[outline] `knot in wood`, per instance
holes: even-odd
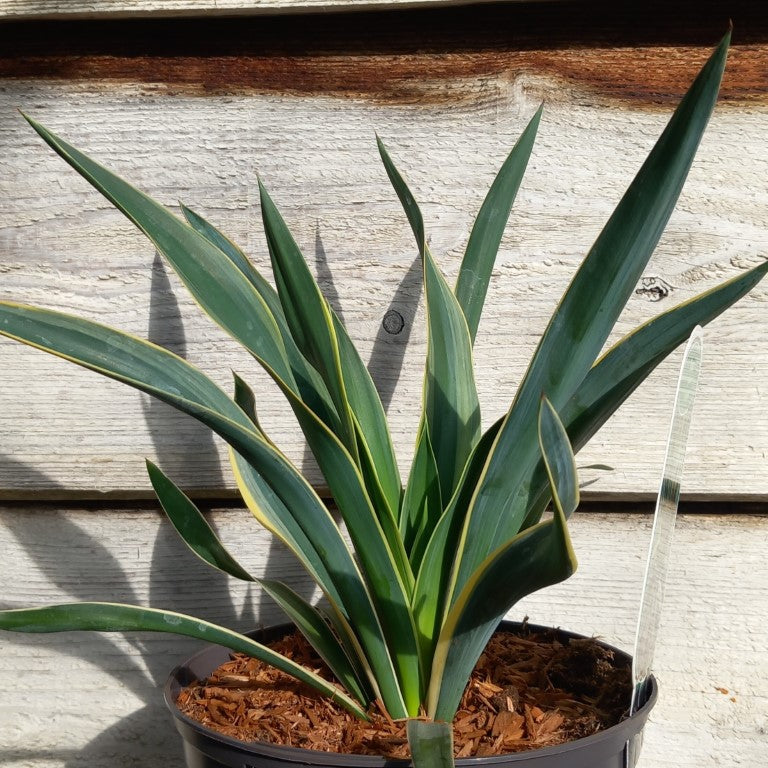
[[[640,284],[635,293],[648,299],[654,302],[659,301],[667,297],[673,291],[673,287],[663,279],[657,276],[649,276],[641,278]]]

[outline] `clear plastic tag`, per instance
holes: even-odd
[[[673,410],[660,486],[655,512],[637,627],[632,669],[633,685],[630,714],[634,714],[647,701],[648,685],[659,628],[664,590],[678,506],[685,454],[694,402],[698,385],[703,345],[701,328],[697,326],[691,334],[684,353]],[[637,738],[627,745],[626,768],[635,768],[642,740],[639,733]]]

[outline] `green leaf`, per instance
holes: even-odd
[[[165,513],[187,546],[202,560],[217,569],[235,578],[245,581],[256,581],[228,552],[195,504],[153,463],[147,459],[146,466],[152,485]]]
[[[92,322],[53,311],[0,302],[0,333],[65,358],[153,395],[198,419],[222,436],[258,473],[264,493],[277,504],[283,514],[301,517],[305,525],[312,526],[311,537],[318,537],[317,522],[329,514],[313,489],[289,461],[256,431],[249,417],[220,389],[199,371],[181,358],[153,344]],[[347,607],[355,593],[363,603],[369,599],[356,568],[344,574],[339,585],[315,562],[315,574],[324,590],[337,602]],[[396,606],[394,589],[379,596],[381,601]],[[397,627],[402,643],[408,638],[400,615]],[[347,551],[347,560],[334,560],[334,568],[341,568],[352,559]],[[340,599],[336,586],[348,589],[344,600]],[[386,582],[392,572],[383,571],[376,577]],[[330,525],[335,529],[344,551],[346,547],[331,518]],[[375,554],[383,551],[369,542],[369,549]],[[407,668],[410,663],[405,656],[400,662]],[[409,713],[403,708],[401,717]],[[393,713],[398,711],[392,701]],[[352,577],[357,572],[357,584]]]
[[[330,311],[337,340],[348,401],[352,410],[360,457],[360,466],[366,480],[366,487],[380,489],[381,499],[386,506],[375,504],[381,518],[389,517],[394,525],[397,521],[402,493],[402,483],[386,416],[381,400],[371,377],[356,348],[332,307]],[[388,520],[384,525],[390,525]]]
[[[383,579],[389,580],[395,592],[402,591],[407,598],[411,594],[414,578],[395,520],[385,511],[378,516],[373,499],[380,499],[378,483],[369,488],[365,482],[363,472],[337,436],[285,385],[276,379],[291,405],[329,487],[332,496],[347,526],[356,549],[364,562],[376,561],[375,572]],[[364,452],[363,467],[369,466],[372,460],[369,454]],[[358,433],[360,429],[353,414],[353,427]],[[375,480],[375,472],[372,468],[367,475]]]
[[[290,332],[276,291],[255,268],[244,253],[215,227],[194,211],[182,205],[182,211],[190,225],[223,253],[251,284],[272,314],[284,345],[288,361],[297,385],[297,393],[310,409],[314,411],[326,425],[338,434],[341,428],[339,418],[324,382],[318,373],[307,361],[298,348]]]
[[[453,737],[452,726],[448,723],[412,719],[407,722],[407,736],[414,768],[453,768],[454,764],[453,753]]]
[[[411,225],[423,263],[428,329],[428,345],[424,392],[423,416],[429,428],[430,438],[438,470],[442,498],[448,499],[452,496],[468,458],[481,434],[480,408],[475,383],[471,341],[464,314],[453,293],[435,264],[425,241],[423,218],[416,202],[405,181],[393,163],[383,143],[377,136],[379,151],[387,173]]]
[[[248,507],[261,523],[279,537],[313,573],[320,562],[330,575],[329,582],[335,585],[341,598],[328,597],[346,609],[345,617],[357,632],[388,710],[393,717],[406,717],[418,704],[421,677],[415,631],[407,597],[374,514],[361,514],[352,520],[355,527],[350,533],[363,549],[357,551],[363,565],[363,577],[328,510],[316,496],[314,506],[275,498],[260,476],[248,462],[233,452],[232,464],[238,487]],[[317,581],[324,590],[326,585],[322,577]]]
[[[370,466],[375,467],[375,474],[370,480],[380,486],[386,507],[378,510],[381,516],[387,514],[396,521],[402,490],[399,472],[383,406],[369,373],[343,325],[322,294],[285,222],[264,188],[260,185],[263,219],[281,302],[292,334],[299,349],[321,373],[339,413],[346,421],[344,431],[336,432],[361,468],[365,468],[365,461],[359,458],[357,440],[362,439],[371,458]],[[360,431],[355,429],[355,420],[360,424]]]
[[[544,398],[540,406],[539,423],[539,441],[550,483],[555,508],[553,518],[520,533],[487,557],[468,581],[446,616],[437,644],[428,694],[428,713],[436,719],[451,720],[454,715],[467,681],[477,661],[502,618],[517,601],[533,592],[564,580],[576,570],[577,562],[567,529],[566,516],[578,505],[578,485],[573,454],[565,431],[549,401]]]
[[[426,246],[426,238],[423,217],[416,201],[402,176],[395,166],[384,144],[377,134],[376,139],[379,152],[389,179],[401,203],[416,240],[418,250],[423,259],[423,252]]]
[[[380,476],[362,427],[353,412],[353,421],[358,447],[358,465],[356,471],[361,491],[366,497],[367,508],[376,516],[393,558],[394,563],[406,587],[406,592],[410,595],[414,581],[413,574],[397,522],[397,506],[393,511],[381,485]],[[361,507],[356,507],[355,515],[360,513]]]
[[[251,283],[220,249],[161,205],[79,151],[27,116],[28,121],[44,141],[132,221],[153,243],[160,253],[164,255],[195,298],[209,316],[292,387],[296,386],[283,343],[273,315]]]
[[[432,260],[429,250],[424,248],[425,277],[424,281],[428,320],[428,346],[425,384],[424,413],[438,470],[442,498],[449,498],[453,495],[464,467],[481,434],[480,408],[474,378],[474,368],[467,326],[453,294]]]
[[[704,326],[749,292],[768,272],[768,261],[653,318],[616,343],[597,361],[575,393],[561,410],[561,418],[566,427],[575,452],[580,451],[618,408],[647,377],[656,366],[689,337],[696,325]],[[532,485],[531,501],[523,527],[535,524],[545,509],[549,498],[547,480],[543,465],[538,465]]]
[[[564,580],[574,573],[575,563],[566,530],[555,518],[540,523],[520,533],[486,558],[465,585],[448,613],[437,641],[429,687],[427,709],[430,716],[440,719],[452,719],[467,681],[479,657],[504,614],[520,599],[538,590]]]
[[[260,425],[256,409],[256,400],[252,389],[238,374],[233,372],[234,384],[234,399],[236,403],[249,417],[258,431],[266,437],[264,432]]]
[[[348,394],[359,465],[390,547],[398,559],[401,575],[409,584],[412,578],[396,527],[396,518],[401,490],[399,474],[382,406],[369,375],[347,333],[330,308],[326,306],[339,344],[339,352]],[[338,418],[324,382],[304,357],[293,339],[277,294],[252,266],[244,254],[220,232],[198,214],[184,207],[184,212],[191,224],[225,253],[252,283],[273,314],[282,337],[298,387],[298,392],[273,372],[269,370],[285,394],[332,491],[343,483],[351,468],[346,466],[341,478],[338,474],[338,467],[319,444],[327,445],[322,427],[316,424],[315,416],[336,435],[343,437]],[[272,205],[274,224],[292,257],[301,261],[307,279],[314,285],[314,279],[308,273],[299,252],[278,212]],[[244,405],[249,415],[255,416],[254,398],[243,381],[236,377],[236,400]],[[340,447],[333,445],[330,452],[338,458]],[[290,270],[296,268],[296,263],[290,262]]]
[[[364,690],[353,666],[319,612],[288,587],[273,580],[256,579],[246,572],[228,552],[209,525],[197,506],[152,462],[147,461],[147,467],[151,482],[165,512],[183,540],[194,553],[208,564],[236,578],[257,583],[268,592],[298,627],[338,679],[358,700],[368,703],[371,699]]]
[[[549,400],[543,396],[539,416],[539,443],[548,477],[550,487],[553,491],[553,500],[567,520],[576,509],[579,503],[579,487],[574,454],[565,428]]]
[[[188,412],[204,407],[250,433],[254,428],[252,422],[230,397],[198,369],[168,350],[134,336],[82,318],[51,310],[9,302],[0,302],[0,334],[63,358],[101,374],[136,387]]]
[[[367,720],[367,715],[360,705],[339,688],[298,664],[248,637],[198,618],[168,611],[114,603],[87,602],[49,606],[42,608],[0,611],[0,629],[22,632],[43,633],[84,630],[106,632],[145,631],[163,632],[192,637],[224,646],[234,651],[250,655],[291,675],[331,698],[357,717]]]
[[[344,425],[339,437],[361,467],[357,444],[358,434],[354,425],[355,419],[360,424],[362,436],[373,462],[387,507],[380,514],[388,513],[395,521],[400,501],[401,483],[383,406],[370,376],[346,330],[323,296],[284,220],[264,187],[260,184],[262,215],[280,300],[291,334],[302,353],[321,374]]]
[[[330,628],[319,611],[286,585],[274,580],[260,579],[259,583],[284,611],[295,624],[342,685],[359,701],[369,704],[372,700],[368,687],[342,646],[340,641]]]
[[[563,407],[588,373],[642,273],[673,210],[716,99],[730,36],[726,36],[696,79],[571,282],[543,336],[498,437],[468,515],[460,548],[460,560],[453,595],[457,595],[488,553],[519,532],[528,514],[531,485],[539,455],[535,445],[538,400],[545,391],[557,410]]]
[[[455,294],[465,316],[472,342],[476,335],[491,274],[501,240],[516,196],[528,163],[533,147],[543,109],[543,105],[537,111],[504,162],[486,196],[471,232],[455,287]]]
[[[422,422],[417,441],[416,449],[403,501],[400,525],[403,539],[413,569],[418,569],[428,542],[442,514],[443,510],[437,466],[432,448],[427,424]]]
[[[465,513],[471,500],[472,493],[502,424],[499,419],[481,438],[467,463],[459,488],[430,536],[417,576],[412,603],[423,658],[431,660],[446,608],[445,604],[450,577],[455,566],[455,558]]]
[[[659,315],[637,328],[610,348],[593,366],[576,392],[564,406],[561,413],[576,451],[582,448],[615,411],[660,362],[689,337],[696,325],[705,326],[755,287],[768,272],[768,262],[764,262],[745,273],[691,299]]]
[[[182,203],[178,204],[188,224],[230,259],[230,260],[249,281],[266,302],[271,312],[276,318],[282,315],[282,310],[274,290],[258,271],[240,248],[202,216]],[[271,296],[274,300],[270,301]]]
[[[259,182],[262,218],[279,297],[291,334],[301,352],[320,374],[327,387],[342,424],[342,432],[339,437],[356,459],[356,446],[352,421],[341,365],[337,339],[330,313],[330,309],[311,274],[299,249],[280,214],[263,185]]]

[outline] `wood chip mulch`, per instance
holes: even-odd
[[[455,757],[498,755],[555,745],[581,738],[618,723],[626,715],[631,689],[629,665],[597,642],[587,639],[561,643],[552,632],[540,633],[524,629],[518,634],[496,632],[476,667],[453,723]],[[392,721],[380,709],[372,708],[370,722],[361,721],[303,684],[250,657],[235,653],[231,661],[218,668],[207,680],[191,684],[180,693],[177,704],[183,713],[219,733],[247,742],[259,741],[331,752],[382,755],[391,758],[409,758],[404,721]],[[300,634],[294,634],[270,645],[280,652],[331,679],[329,672]]]

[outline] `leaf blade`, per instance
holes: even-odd
[[[174,612],[125,604],[91,602],[56,605],[41,608],[0,611],[0,629],[11,631],[42,633],[66,631],[97,631],[104,632],[147,631],[162,632],[188,636],[225,646],[232,650],[248,654],[282,670],[328,696],[359,718],[367,720],[367,715],[361,706],[339,688],[301,666],[261,644],[245,636],[201,619]]]
[[[258,293],[273,316],[285,348],[288,361],[297,385],[297,392],[308,406],[333,430],[338,433],[340,429],[340,423],[326,386],[317,372],[307,361],[298,348],[289,330],[277,292],[259,272],[239,247],[231,241],[220,231],[199,214],[181,204],[182,211],[189,224],[227,257],[242,273]]]
[[[469,330],[462,310],[455,296],[437,267],[426,243],[422,214],[405,180],[394,164],[383,142],[377,137],[379,152],[387,174],[406,214],[415,237],[422,260],[427,311],[428,335],[427,363],[425,372],[423,416],[429,428],[431,441],[439,475],[442,499],[451,499],[469,455],[480,437],[480,408],[474,377],[474,368]]]
[[[564,406],[562,414],[576,451],[584,445],[658,364],[687,339],[697,325],[706,325],[744,296],[768,274],[768,262],[764,262],[748,271],[653,318],[637,328],[606,351],[591,369],[575,393]]]
[[[287,499],[275,499],[251,464],[232,450],[231,457],[237,485],[248,507],[257,519],[283,541],[311,571],[321,567],[327,574],[328,585],[334,585],[338,597],[328,596],[344,610],[344,618],[355,628],[388,710],[403,718],[413,706],[420,677],[414,631],[410,645],[407,627],[412,623],[396,587],[388,587],[392,569],[384,566],[370,573],[368,561],[365,573],[376,577],[373,584],[368,583],[357,565],[325,505],[318,498],[312,509]],[[368,556],[375,556],[382,551],[374,544],[384,539],[372,536]],[[319,584],[325,591],[327,584],[318,578]],[[407,687],[407,675],[411,675],[411,688]]]
[[[327,515],[327,510],[309,484],[282,455],[256,431],[249,417],[216,385],[201,372],[174,354],[143,340],[86,320],[50,310],[0,302],[0,333],[52,353],[153,395],[200,420],[224,438],[234,450],[247,459],[249,469],[257,468],[264,481],[263,488],[286,509],[317,521],[317,515]],[[328,569],[321,569],[319,558],[310,571],[333,600],[343,606],[356,594],[365,593],[364,587],[355,585],[354,577],[362,585],[356,567],[350,569],[343,582],[353,591],[342,600]],[[338,547],[334,552],[335,566],[351,562],[351,557],[332,520],[323,530],[338,538]],[[400,624],[400,636],[406,637]],[[402,716],[407,716],[407,710],[402,708]],[[360,600],[368,600],[367,593]],[[393,711],[398,711],[393,700]]]
[[[355,422],[357,439],[362,442],[360,468],[366,472],[365,456],[370,456],[370,478],[381,490],[383,500],[387,505],[378,512],[382,519],[386,514],[394,524],[397,520],[403,489],[391,435],[382,402],[371,377],[345,327],[331,307],[331,316],[339,348],[342,371],[348,398]]]
[[[370,699],[349,659],[317,610],[291,589],[277,581],[252,577],[225,548],[196,505],[155,465],[147,459],[148,474],[163,509],[182,539],[192,552],[209,565],[235,578],[257,583],[278,603],[328,665],[336,677],[357,700],[368,703]]]
[[[538,398],[545,391],[556,409],[562,408],[591,368],[624,304],[628,299],[665,226],[682,187],[717,96],[730,38],[728,33],[705,64],[571,282],[545,332],[504,423],[467,517],[453,595],[458,593],[487,554],[518,532],[526,520],[531,485],[539,457],[535,445]]]
[[[356,700],[366,704],[371,702],[370,694],[363,680],[338,639],[333,633],[318,609],[311,605],[293,590],[279,581],[268,579],[259,579],[259,584],[283,610],[298,628],[310,644],[325,662],[336,678]]]
[[[635,390],[658,364],[687,339],[697,325],[706,325],[744,296],[768,274],[768,262],[764,262],[751,270],[658,315],[637,328],[614,345],[597,361],[574,394],[561,410],[561,417],[576,453],[584,447],[616,410]],[[546,476],[543,466],[538,465],[533,482],[529,512],[522,527],[535,524],[547,505],[548,497]]]
[[[538,429],[539,443],[555,505],[565,519],[569,518],[576,509],[579,503],[580,491],[574,454],[565,427],[548,399],[543,396],[540,408]]]
[[[406,550],[413,568],[417,570],[421,561],[428,541],[442,514],[443,506],[439,483],[438,471],[429,436],[429,429],[426,423],[422,422],[417,441],[416,449],[403,500],[400,524],[400,528]]]
[[[555,508],[553,518],[523,531],[488,556],[466,584],[446,616],[437,645],[428,695],[428,712],[434,718],[447,720],[453,717],[463,692],[462,682],[468,679],[478,659],[501,619],[520,598],[568,578],[576,570],[577,562],[568,531],[566,518],[578,505],[578,482],[573,454],[564,428],[548,399],[542,398],[539,414],[539,442],[550,483]]]
[[[468,461],[458,490],[432,532],[417,574],[412,604],[423,659],[432,658],[434,648],[447,607],[448,587],[455,563],[456,554],[465,514],[471,499],[471,491],[482,471],[501,424],[499,419],[481,438]]]
[[[283,312],[295,344],[308,361],[319,371],[342,422],[337,434],[362,469],[365,464],[358,455],[357,440],[362,439],[376,469],[375,479],[381,488],[386,509],[377,510],[380,516],[388,515],[396,521],[402,489],[399,472],[382,403],[372,380],[343,324],[323,296],[283,218],[264,186],[260,183],[262,216]],[[355,430],[355,420],[360,424],[361,430]]]
[[[543,108],[541,105],[530,121],[501,167],[485,198],[472,229],[458,276],[454,292],[465,316],[472,343],[476,335],[491,274],[501,240],[532,151]]]
[[[184,542],[195,555],[211,566],[237,579],[251,582],[256,581],[236,560],[223,545],[196,505],[151,461],[146,460],[147,471],[154,490],[166,515]]]
[[[453,768],[454,764],[453,753],[453,737],[452,726],[448,723],[412,719],[407,722],[406,731],[414,768]]]
[[[48,145],[143,232],[166,258],[192,294],[209,316],[258,358],[263,360],[285,380],[296,386],[274,317],[251,283],[220,249],[157,202],[90,158],[31,118],[25,115],[28,122]]]

